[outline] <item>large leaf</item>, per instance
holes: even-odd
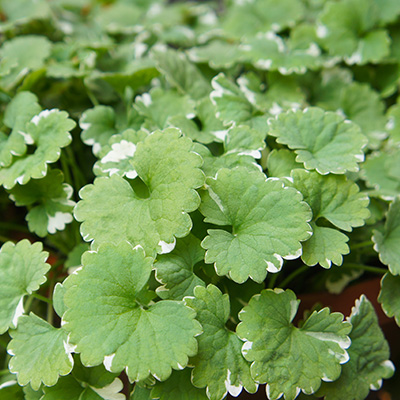
[[[189,356],[193,356],[197,350],[197,344],[194,337],[201,332],[199,323],[194,320],[195,313],[180,302],[166,300],[145,307],[140,304],[138,297],[140,292],[150,277],[153,259],[145,256],[143,249],[138,246],[133,249],[128,243],[122,242],[118,245],[104,245],[99,248],[98,253],[85,253],[82,260],[83,268],[75,275],[71,275],[65,284],[67,288],[64,298],[67,309],[63,316],[65,323],[64,328],[70,332],[70,342],[77,345],[76,351],[81,353],[81,358],[84,365],[89,366],[103,364],[112,372],[119,372],[126,368],[127,374],[131,380],[143,380],[151,374],[163,381],[170,376],[172,369],[182,369],[187,365]]]
[[[10,371],[17,374],[18,383],[23,386],[29,383],[34,390],[38,390],[42,383],[48,386],[52,386],[56,384],[60,375],[67,375],[73,368],[72,349],[68,344],[68,334],[63,328],[55,328],[45,321],[31,312],[29,316],[23,316],[19,319],[17,330],[9,332],[12,338],[8,346],[8,352],[13,356],[10,361],[9,365]]]
[[[163,255],[159,255],[155,264],[156,275],[156,279],[164,285],[156,289],[156,291],[160,298],[165,299],[178,300],[182,300],[184,296],[193,295],[193,290],[196,286],[200,285],[204,286],[204,282],[194,273],[194,268],[196,264],[204,259],[204,251],[200,245],[200,240],[191,234],[186,237],[177,241],[175,248],[171,253]]]
[[[397,324],[400,326],[400,276],[394,276],[388,272],[383,278],[381,282],[381,290],[378,299],[379,303],[380,302],[385,313],[389,317],[394,317]]]
[[[64,111],[60,111],[57,109],[43,110],[32,118],[30,122],[26,125],[24,135],[26,141],[35,146],[35,150],[32,154],[28,154],[15,158],[10,166],[0,169],[0,183],[7,189],[11,189],[18,183],[22,185],[27,183],[32,178],[38,179],[44,177],[47,172],[47,165],[58,160],[61,153],[61,148],[65,147],[71,142],[72,138],[69,132],[75,127],[75,122],[68,118],[68,114]]]
[[[276,119],[269,120],[269,134],[276,137],[278,143],[285,144],[297,154],[296,161],[304,163],[306,169],[315,169],[321,174],[333,173],[338,174],[343,174],[347,171],[359,171],[358,163],[364,160],[363,148],[367,142],[359,127],[336,113],[326,112],[319,108],[314,107],[299,111],[290,111],[278,115]]]
[[[370,389],[377,390],[381,387],[382,379],[390,378],[393,375],[394,369],[392,362],[388,360],[389,356],[389,346],[380,328],[374,308],[363,294],[360,299],[356,300],[356,304],[348,320],[353,326],[352,330],[349,336],[351,340],[351,345],[348,351],[350,359],[342,368],[342,372],[339,379],[332,383],[323,383],[318,394],[324,395],[326,400],[338,400],[347,399],[362,400],[366,398]]]
[[[192,374],[192,380],[194,385],[201,388],[207,387],[207,397],[212,400],[222,400],[228,392],[234,396],[239,395],[243,387],[250,393],[256,392],[257,387],[250,375],[250,365],[243,357],[241,353],[242,342],[235,333],[227,329],[225,325],[229,317],[230,312],[229,295],[223,295],[215,285],[210,285],[206,288],[199,286],[194,289],[194,297],[185,297],[185,303],[196,311],[198,321],[202,324],[204,331],[198,338],[199,345],[198,354],[191,360],[194,367]]]
[[[345,349],[349,347],[351,342],[348,336],[351,330],[351,324],[343,321],[343,315],[339,313],[330,313],[328,308],[313,312],[299,329],[292,324],[297,311],[299,302],[293,292],[289,290],[276,289],[275,291],[265,290],[253,297],[239,315],[242,322],[238,325],[237,330],[238,335],[247,342],[243,345],[242,351],[246,359],[252,362],[251,373],[257,383],[267,383],[266,389],[269,400],[277,399],[284,395],[285,399],[294,400],[301,390],[307,394],[312,394],[321,386],[321,380],[331,381],[336,380],[341,374],[341,364],[348,362],[349,356]]]
[[[342,255],[350,253],[346,243],[348,240],[347,236],[333,228],[318,225],[319,221],[326,219],[336,227],[349,232],[355,227],[362,226],[370,215],[368,208],[369,200],[365,194],[360,192],[358,186],[344,176],[336,175],[321,176],[316,171],[297,169],[292,172],[293,186],[302,193],[306,202],[310,205],[313,212],[313,235],[303,246],[302,260],[308,265],[314,265],[318,263],[325,268],[330,268],[332,262],[337,265],[342,265]]]
[[[279,179],[267,179],[261,171],[251,171],[243,167],[237,167],[232,170],[220,169],[215,179],[207,178],[208,191],[203,194],[200,210],[205,217],[205,221],[221,226],[232,225],[232,233],[222,229],[208,229],[208,236],[203,240],[202,245],[207,250],[205,258],[206,263],[214,263],[218,275],[229,275],[235,282],[242,283],[250,278],[257,282],[263,282],[268,271],[274,273],[279,271],[283,263],[283,259],[293,259],[301,256],[301,246],[300,242],[309,238],[311,228],[307,222],[311,219],[311,213],[309,207],[302,200],[302,196],[292,188],[286,188]]]
[[[373,240],[375,244],[374,249],[379,253],[379,257],[382,263],[388,265],[389,269],[393,275],[400,275],[400,197],[397,197],[390,205],[387,215],[384,227],[382,232],[378,230],[374,230]]]
[[[42,251],[42,244],[39,242],[31,244],[26,238],[15,245],[11,242],[6,242],[2,247],[0,251],[0,334],[5,332],[10,327],[16,327],[18,319],[24,311],[23,304],[23,298],[26,294],[30,294],[38,289],[40,285],[47,281],[45,275],[50,268],[49,264],[45,263],[48,253]]]
[[[73,191],[71,186],[63,182],[64,178],[62,172],[58,170],[50,170],[44,178],[40,179],[32,179],[25,185],[21,185],[17,184],[14,188],[10,190],[10,198],[14,201],[17,206],[33,206],[29,211],[26,217],[30,231],[34,232],[38,235],[43,237],[50,233],[54,234],[58,230],[63,230],[66,224],[73,221],[72,212],[75,202],[70,199],[72,195]]]
[[[118,242],[127,240],[134,245],[140,244],[150,256],[156,251],[160,253],[171,251],[176,237],[185,237],[189,232],[192,225],[191,220],[188,214],[198,208],[200,201],[199,195],[194,189],[204,185],[204,176],[199,168],[202,162],[201,157],[192,151],[193,144],[190,139],[183,137],[178,130],[170,128],[164,131],[157,131],[138,144],[132,160],[132,164],[138,175],[147,187],[149,193],[146,198],[140,197],[127,181],[115,174],[108,178],[97,178],[93,185],[86,186],[79,192],[82,199],[75,208],[75,216],[78,221],[83,221],[81,228],[82,235],[86,241],[93,240],[96,245],[106,242]]]

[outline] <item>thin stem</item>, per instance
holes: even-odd
[[[350,246],[352,250],[358,249],[361,248],[368,247],[374,245],[374,242],[370,240],[362,242],[361,242]]]
[[[270,278],[268,282],[268,286],[267,287],[271,289],[275,287],[275,284],[278,277],[278,273],[274,273],[271,278]]]
[[[21,232],[25,233],[29,233],[29,229],[26,227],[25,226],[14,223],[8,222],[0,222],[0,227],[1,229],[18,231]]]
[[[60,158],[61,162],[62,170],[65,178],[65,182],[71,184],[73,183],[70,171],[68,165],[67,157],[66,157],[64,153],[62,153]]]
[[[289,275],[281,282],[279,286],[283,288],[287,287],[287,285],[299,275],[308,270],[309,270],[310,267],[306,265],[302,266],[303,267],[298,268]]]
[[[68,156],[68,160],[70,165],[72,169],[72,173],[74,177],[75,187],[76,192],[78,192],[82,187],[85,183],[85,179],[76,161],[74,153],[71,147],[69,146],[65,148],[65,150]]]
[[[4,370],[0,370],[0,376],[2,376],[10,374],[10,371],[7,369],[2,369]]]
[[[48,299],[48,298],[37,293],[32,293],[31,296],[42,301],[47,303],[51,305],[52,305],[52,300]]]
[[[387,271],[386,269],[372,266],[359,264],[347,263],[345,264],[343,264],[342,268],[355,269],[363,270],[364,271],[373,273],[381,275],[385,274]]]
[[[99,102],[91,90],[87,87],[86,88],[86,92],[88,97],[94,106],[98,106],[99,104]]]

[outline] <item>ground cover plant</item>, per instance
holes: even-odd
[[[382,277],[378,300],[384,312],[400,325],[400,151],[400,2],[388,0],[229,0],[217,2],[169,2],[161,0],[0,0],[0,204],[2,215],[0,231],[0,399],[75,400],[221,399],[248,391],[269,399],[315,398],[363,400],[396,370],[372,304],[365,294],[356,300],[349,316],[319,305],[300,313],[300,298],[306,291],[340,293],[348,286],[375,276]]]

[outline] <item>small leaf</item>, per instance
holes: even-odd
[[[208,229],[208,236],[203,240],[202,245],[207,250],[205,258],[206,263],[214,263],[218,275],[227,275],[236,282],[241,283],[250,278],[257,282],[262,282],[265,278],[267,271],[275,273],[281,269],[283,262],[283,258],[292,259],[299,257],[301,253],[301,246],[300,242],[309,238],[311,229],[307,222],[311,219],[311,213],[309,207],[302,200],[302,196],[295,189],[284,187],[282,182],[277,179],[267,179],[262,172],[250,171],[243,167],[238,167],[232,170],[220,169],[215,179],[207,178],[208,191],[203,193],[200,210],[205,217],[205,221],[218,225],[232,225],[232,233],[221,229]],[[240,199],[236,196],[240,193]]]
[[[47,386],[52,386],[56,384],[60,375],[65,375],[69,374],[73,367],[72,350],[68,344],[68,333],[61,328],[59,329],[53,327],[45,321],[34,314],[30,312],[29,316],[23,316],[19,319],[17,330],[9,332],[12,338],[8,346],[8,352],[13,355],[9,363],[10,371],[17,374],[18,383],[23,386],[29,383],[34,390],[39,390],[41,383]]]
[[[151,390],[151,395],[147,399],[174,400],[207,400],[206,391],[196,388],[191,381],[191,371],[188,367],[181,371],[173,371],[172,375],[165,382],[157,382],[155,386]],[[136,400],[136,396],[131,399]]]
[[[394,276],[390,273],[386,273],[381,282],[381,290],[379,295],[378,300],[381,304],[383,310],[388,317],[394,317],[397,324],[400,326],[400,276]]]
[[[267,161],[267,165],[268,175],[274,177],[282,178],[286,177],[290,177],[292,169],[302,168],[302,165],[296,162],[296,157],[295,153],[287,149],[274,149],[269,153]]]
[[[374,229],[372,239],[375,243],[374,248],[379,254],[379,258],[383,264],[388,265],[390,272],[394,275],[400,275],[400,202],[400,198],[396,197],[394,201],[390,204],[383,230],[383,232]]]
[[[157,288],[156,292],[160,298],[164,299],[181,300],[186,296],[193,295],[193,290],[197,285],[205,286],[204,282],[197,276],[195,275],[193,270],[196,264],[204,259],[204,251],[200,245],[200,240],[190,234],[182,239],[178,240],[174,250],[168,254],[158,256],[157,261],[155,264],[156,278],[163,286]]]
[[[65,225],[73,221],[72,212],[75,202],[70,199],[72,195],[73,191],[71,186],[63,182],[64,178],[62,172],[58,170],[50,170],[44,178],[40,179],[32,179],[25,185],[21,185],[17,184],[14,188],[10,190],[10,198],[14,201],[17,206],[35,206],[29,210],[26,218],[30,231],[35,233],[39,236],[43,237],[50,233],[54,234],[57,230],[61,230],[65,229]]]
[[[1,247],[0,254],[0,334],[4,333],[10,327],[16,327],[19,316],[24,312],[23,305],[23,298],[26,294],[30,294],[38,289],[40,285],[47,281],[45,275],[50,268],[49,264],[45,263],[49,253],[42,251],[42,243],[38,242],[31,244],[28,240],[24,239],[19,242],[15,245],[11,242],[7,242]]]
[[[365,194],[360,192],[358,186],[344,176],[336,175],[322,176],[315,172],[298,169],[292,171],[293,186],[302,193],[306,202],[310,205],[313,212],[313,235],[303,246],[302,260],[308,265],[314,265],[318,263],[325,268],[330,268],[332,262],[337,265],[342,265],[342,255],[350,253],[346,243],[348,240],[347,236],[336,230],[329,227],[321,227],[316,224],[321,219],[326,219],[336,227],[349,232],[355,227],[362,226],[370,215],[368,208],[369,200]]]
[[[194,311],[175,301],[161,301],[144,308],[137,302],[137,297],[150,277],[153,259],[145,256],[143,249],[138,246],[134,249],[126,242],[121,242],[118,246],[104,245],[98,249],[98,253],[86,253],[82,259],[83,269],[69,277],[64,300],[68,310],[63,314],[64,328],[70,332],[70,342],[77,345],[76,351],[81,353],[81,358],[84,365],[90,366],[102,363],[112,372],[119,372],[126,368],[127,374],[131,380],[143,380],[151,374],[163,381],[170,376],[172,368],[181,369],[187,365],[189,356],[193,356],[197,350],[195,336],[201,332],[200,325],[194,319]]]
[[[359,171],[358,163],[364,160],[363,148],[367,142],[359,127],[335,113],[327,112],[319,108],[313,107],[300,111],[290,111],[281,114],[274,120],[269,120],[269,134],[276,137],[278,143],[286,144],[291,149],[295,150],[297,156],[296,161],[304,163],[306,169],[316,169],[319,173],[324,175],[330,173],[343,174],[347,171]]]
[[[192,374],[193,385],[200,388],[207,387],[207,395],[210,400],[222,400],[228,392],[234,396],[239,396],[244,385],[247,392],[253,393],[257,391],[257,387],[250,375],[249,365],[241,353],[242,342],[235,333],[227,329],[225,325],[229,317],[230,310],[229,297],[226,293],[224,296],[216,286],[210,285],[206,288],[198,286],[194,290],[194,297],[185,297],[185,303],[196,311],[198,321],[202,324],[204,331],[198,338],[199,345],[198,354],[191,360],[194,367]]]
[[[347,399],[362,400],[367,397],[370,389],[377,390],[381,387],[382,379],[390,378],[393,375],[394,369],[392,362],[388,360],[389,356],[389,347],[379,326],[376,314],[372,305],[363,294],[356,303],[348,320],[353,326],[352,330],[349,336],[351,340],[351,345],[348,351],[350,359],[342,368],[342,372],[338,380],[332,383],[323,383],[317,395],[324,395],[326,400],[338,400]]]
[[[330,313],[327,307],[318,312],[314,311],[307,319],[300,329],[291,324],[297,312],[299,301],[291,290],[264,290],[258,295],[254,296],[238,316],[242,321],[237,328],[237,334],[246,341],[242,349],[245,358],[252,362],[251,373],[257,383],[267,383],[266,392],[270,400],[280,398],[283,394],[286,400],[294,400],[301,390],[306,394],[312,394],[321,386],[321,380],[335,380],[340,376],[341,370],[340,364],[346,363],[349,358],[345,349],[350,346],[350,340],[347,335],[351,332],[351,324],[343,321],[343,315],[339,313]]]
[[[10,166],[0,169],[0,183],[7,189],[11,189],[18,183],[22,185],[28,183],[31,178],[39,179],[44,177],[47,172],[47,165],[58,160],[61,153],[61,148],[65,147],[71,142],[72,138],[69,132],[75,127],[75,122],[68,118],[68,113],[55,109],[50,110],[43,110],[39,114],[34,116],[26,126],[25,135],[36,148],[33,154],[27,154],[23,156],[15,158]]]
[[[86,241],[94,240],[96,246],[101,243],[112,241],[116,243],[127,240],[134,245],[140,244],[149,255],[171,251],[176,237],[184,237],[189,233],[192,223],[188,213],[197,209],[200,202],[199,196],[195,190],[204,184],[204,176],[199,168],[202,162],[201,157],[193,152],[193,144],[191,140],[185,137],[176,129],[171,128],[164,131],[156,131],[138,144],[132,160],[132,166],[148,190],[146,199],[136,192],[126,180],[115,174],[108,178],[97,178],[93,185],[87,185],[81,190],[80,195],[83,200],[78,203],[75,209],[75,216],[77,220],[83,222],[81,229],[82,235]],[[171,245],[163,249],[167,244]]]

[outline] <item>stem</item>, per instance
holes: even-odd
[[[0,370],[0,376],[2,376],[10,374],[10,371],[7,369],[2,369],[4,370]]]
[[[48,298],[37,293],[32,293],[31,296],[38,299],[51,305],[52,305],[52,300],[48,299]]]
[[[99,102],[91,90],[86,86],[86,92],[88,97],[94,106],[98,106],[99,104]]]
[[[270,279],[269,280],[268,285],[267,287],[271,289],[275,287],[275,284],[278,277],[278,273],[274,273]]]
[[[0,227],[1,229],[18,231],[21,232],[26,233],[30,233],[28,229],[25,226],[14,223],[8,222],[0,222]]]
[[[77,194],[79,190],[79,189],[83,187],[85,184],[85,179],[76,161],[74,153],[71,148],[70,146],[69,146],[65,148],[68,157],[68,161],[72,169],[72,173],[74,178],[75,186],[75,190]]]
[[[343,264],[342,268],[355,269],[363,270],[364,271],[373,273],[381,275],[385,274],[387,271],[386,269],[372,266],[359,264],[347,263],[345,264]]]
[[[73,181],[72,180],[71,174],[68,165],[67,157],[66,159],[64,152],[61,156],[60,161],[61,159],[62,170],[65,178],[65,182],[66,182],[72,185]]]
[[[302,266],[303,267],[298,268],[289,275],[281,282],[280,287],[284,288],[295,278],[299,275],[308,270],[309,270],[310,267],[306,265]]]
[[[354,244],[355,245],[350,246],[352,250],[358,249],[361,248],[368,247],[374,245],[374,242],[370,240],[366,241]]]

